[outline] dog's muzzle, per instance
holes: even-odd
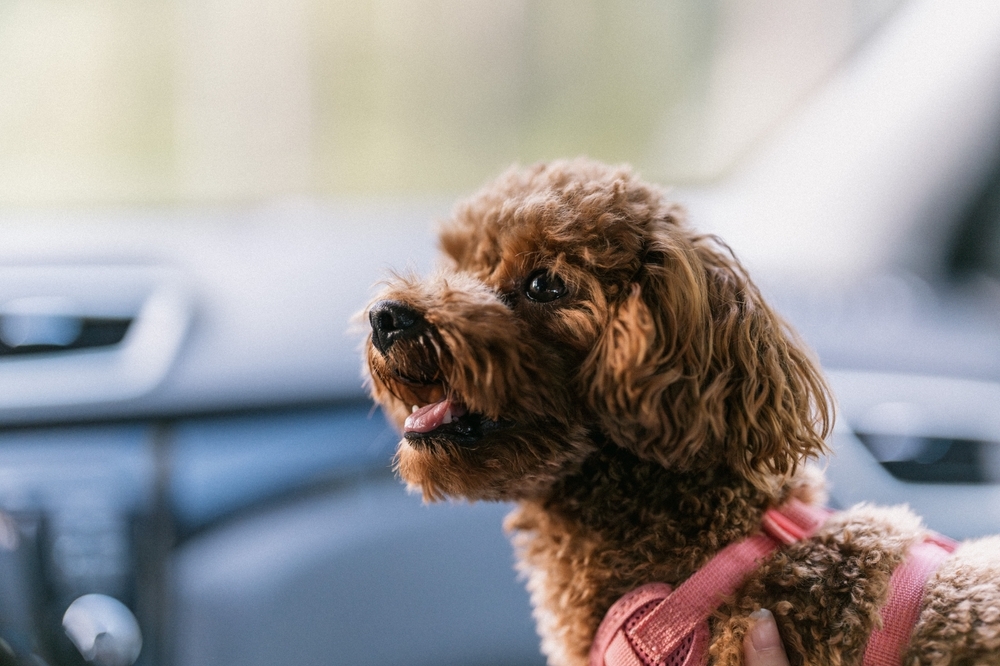
[[[389,300],[383,300],[375,303],[369,311],[369,319],[372,329],[372,344],[381,353],[385,355],[394,343],[400,340],[418,337],[427,327],[427,323],[420,313],[401,302]]]

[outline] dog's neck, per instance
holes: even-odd
[[[541,507],[549,516],[597,547],[635,560],[634,565],[641,570],[647,562],[664,563],[656,573],[656,580],[675,585],[689,576],[723,547],[758,530],[763,513],[769,506],[788,494],[789,488],[777,484],[774,493],[764,492],[730,469],[719,467],[697,472],[670,471],[658,463],[641,459],[613,443],[604,443],[576,472],[556,483],[541,503]]]
[[[655,582],[679,585],[727,545],[759,530],[765,509],[792,494],[807,501],[819,499],[821,488],[812,485],[809,473],[783,483],[775,477],[774,490],[768,493],[724,465],[699,472],[682,472],[665,468],[662,464],[640,458],[612,442],[596,442],[596,449],[579,467],[549,487],[544,496],[521,500],[506,522],[519,557],[519,568],[527,577],[545,648],[555,663],[587,663],[587,653],[601,619],[619,598],[640,586]]]

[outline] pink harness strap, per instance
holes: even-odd
[[[862,664],[866,666],[899,666],[902,662],[903,653],[918,618],[925,585],[929,578],[956,547],[956,543],[939,535],[933,535],[911,547],[904,562],[895,569],[890,578],[890,591],[888,599],[881,611],[882,627],[873,631],[866,646]]]
[[[731,595],[756,567],[779,547],[811,536],[832,513],[828,510],[793,499],[781,507],[767,510],[762,520],[763,532],[727,546],[675,590],[662,583],[644,585],[628,593],[612,606],[599,627],[590,652],[590,666],[700,666],[707,663],[709,635],[708,619],[725,596]],[[870,635],[862,666],[899,666],[903,650],[916,623],[925,582],[958,544],[945,537],[933,534],[911,548],[906,559],[891,575],[889,599],[882,611],[883,627]]]
[[[694,666],[706,662],[709,633],[707,619],[725,596],[733,594],[751,572],[782,543],[791,543],[812,534],[830,515],[828,511],[793,499],[778,509],[768,509],[761,524],[766,533],[752,536],[726,547],[674,591],[668,585],[656,583],[640,587],[626,595],[611,608],[598,630],[590,654],[590,666]]]

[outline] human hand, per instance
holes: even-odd
[[[790,666],[775,620],[771,612],[766,609],[761,609],[749,615],[753,622],[749,632],[744,636],[745,666]]]

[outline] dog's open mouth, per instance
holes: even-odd
[[[490,433],[513,426],[513,422],[506,419],[495,419],[473,411],[451,390],[443,379],[441,371],[425,358],[423,363],[410,363],[404,372],[397,368],[387,368],[383,376],[394,387],[393,394],[405,404],[412,405],[412,413],[406,417],[403,426],[403,436],[413,445],[431,446],[436,441],[444,440],[468,446],[477,443]]]
[[[428,443],[435,439],[446,439],[464,444],[472,444],[477,442],[489,433],[510,426],[510,422],[502,420],[492,420],[480,414],[468,411],[462,403],[452,398],[444,397],[438,401],[419,407],[414,404],[413,411],[404,422],[404,437],[412,443]]]

